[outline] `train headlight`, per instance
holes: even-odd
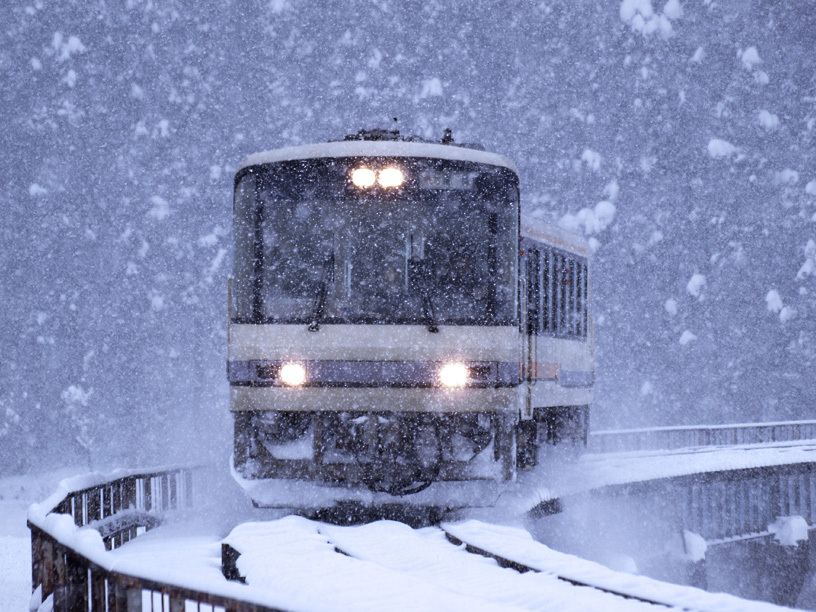
[[[373,186],[376,180],[376,175],[374,171],[365,167],[361,167],[354,170],[351,174],[352,183],[357,187],[362,188],[367,188]]]
[[[439,379],[443,386],[451,388],[462,387],[466,384],[468,377],[468,369],[463,363],[455,362],[444,364],[439,371]]]
[[[395,167],[389,167],[379,171],[378,181],[380,186],[384,188],[399,187],[404,181],[404,175],[402,171]]]
[[[282,366],[280,372],[280,379],[282,383],[288,386],[300,386],[305,382],[306,376],[306,372],[303,365],[296,363],[287,363]]]

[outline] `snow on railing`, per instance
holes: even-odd
[[[781,517],[802,517],[810,525],[816,524],[816,458],[811,462],[771,465],[703,472],[608,485],[594,490],[592,494],[627,500],[628,507],[645,521],[657,516],[662,523],[676,526],[678,532],[691,532],[702,536],[708,545],[712,545],[750,538],[769,536],[773,531],[770,527]]]
[[[56,492],[42,503],[32,505],[28,513],[28,525],[31,532],[33,593],[31,607],[58,612],[141,612],[145,610],[209,610],[213,612],[275,612],[274,608],[243,600],[231,585],[219,589],[220,593],[210,593],[204,584],[172,584],[144,568],[124,563],[110,551],[161,523],[166,513],[191,507],[193,501],[192,468],[170,468],[145,471],[121,471],[105,476],[95,474],[64,480]]]
[[[622,430],[609,430],[590,432],[587,450],[593,453],[626,452],[688,448],[704,446],[718,446],[773,443],[816,440],[816,420],[800,421],[741,424],[663,427]]]

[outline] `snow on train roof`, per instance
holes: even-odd
[[[534,240],[541,241],[556,247],[562,248],[572,252],[587,256],[591,254],[591,249],[589,243],[581,236],[559,227],[544,221],[530,217],[522,216],[521,221],[521,233],[523,237],[528,237]]]
[[[480,163],[507,168],[517,173],[516,167],[509,159],[497,154],[459,146],[417,142],[395,141],[378,141],[352,140],[289,147],[253,154],[244,159],[239,165],[237,171],[249,166],[270,163],[304,159],[356,157],[375,157],[379,156],[431,158]]]

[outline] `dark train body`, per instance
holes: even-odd
[[[386,501],[399,499],[452,506],[489,504],[501,486],[538,462],[543,448],[560,442],[586,443],[594,370],[594,341],[590,302],[589,246],[582,239],[549,224],[520,218],[518,178],[512,161],[471,147],[402,140],[396,134],[379,132],[341,141],[269,151],[248,157],[236,172],[234,215],[234,276],[231,287],[228,345],[229,402],[235,425],[234,474],[257,504],[271,506],[316,506],[337,501]]]

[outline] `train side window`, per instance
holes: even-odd
[[[553,294],[552,287],[552,250],[548,248],[542,251],[542,313],[542,331],[548,332],[552,331]]]
[[[585,261],[583,264],[583,290],[584,300],[582,316],[583,328],[583,336],[588,337],[589,319],[589,308],[590,304],[589,299],[589,280],[588,265]]]
[[[565,257],[564,262],[564,279],[563,279],[565,298],[564,303],[564,317],[562,333],[567,336],[571,335],[573,304],[574,306],[573,295],[573,286],[574,288],[572,262],[571,257]]]
[[[570,306],[568,320],[568,334],[571,336],[577,336],[577,323],[578,301],[577,289],[578,283],[578,262],[572,257],[569,262],[570,276]]]
[[[560,333],[560,314],[562,301],[561,268],[562,264],[559,252],[553,252],[553,267],[552,271],[553,275],[552,280],[553,307],[552,332],[556,334]]]
[[[584,335],[584,314],[584,264],[579,260],[575,260],[575,313],[573,327],[576,336],[580,338]]]
[[[538,308],[539,312],[537,326],[537,333],[543,333],[545,324],[544,317],[546,312],[547,288],[544,283],[545,276],[544,265],[546,261],[545,256],[546,250],[539,250],[537,259],[538,263],[538,272],[536,280],[539,288],[538,295]]]
[[[528,284],[528,307],[529,327],[531,331],[535,329],[539,333],[551,333],[557,336],[575,338],[586,338],[588,333],[589,284],[588,273],[588,265],[585,259],[545,246],[529,249],[525,272]],[[537,276],[538,282],[533,281]]]
[[[564,335],[566,331],[566,320],[568,304],[568,276],[567,261],[564,255],[559,254],[556,256],[557,266],[557,279],[558,283],[557,294],[558,299],[556,333],[560,335]]]

